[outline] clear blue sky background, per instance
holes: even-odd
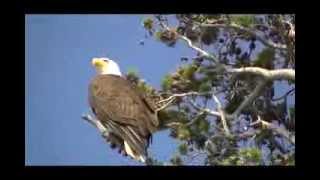
[[[94,127],[81,119],[81,115],[89,111],[87,99],[87,91],[88,83],[95,73],[90,64],[91,57],[107,56],[117,61],[124,73],[131,68],[137,69],[139,73],[147,82],[156,87],[160,87],[160,83],[163,76],[177,67],[180,56],[196,54],[182,44],[178,44],[175,48],[169,48],[161,43],[151,39],[146,40],[144,46],[139,45],[140,39],[144,38],[145,32],[141,24],[142,19],[148,15],[25,15],[25,44],[26,74],[25,78],[26,84],[25,95],[26,99],[25,154],[25,165],[139,165],[132,160],[121,156],[115,151],[111,150]],[[153,143],[150,149],[151,153],[157,159],[167,161],[175,151],[176,145],[175,141],[168,136],[168,132],[161,132],[154,135]]]
[[[140,165],[131,159],[123,157],[109,147],[94,127],[81,119],[81,115],[89,111],[87,99],[87,90],[89,82],[95,73],[90,64],[91,57],[106,56],[117,61],[124,73],[131,68],[137,69],[141,77],[155,87],[159,88],[162,77],[169,72],[173,71],[178,65],[181,56],[195,56],[195,52],[191,50],[183,43],[178,43],[175,48],[169,48],[153,39],[146,40],[144,46],[139,45],[139,41],[144,38],[145,32],[141,24],[142,19],[148,15],[25,15],[25,55],[26,65],[25,88],[26,106],[25,147],[25,165]],[[155,158],[167,162],[176,149],[177,142],[168,136],[168,132],[159,132],[154,135],[153,142],[149,151]],[[288,88],[280,88],[276,95],[285,93]]]

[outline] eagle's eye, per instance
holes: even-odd
[[[108,60],[103,60],[104,62],[108,62]]]

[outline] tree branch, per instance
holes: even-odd
[[[192,95],[199,95],[199,93],[195,92],[187,92],[189,93],[174,94],[167,98],[156,103],[159,104],[165,102],[167,103],[161,107],[157,109],[156,108],[156,112],[160,111],[166,108],[174,101],[176,97],[182,97]]]
[[[264,78],[257,86],[253,92],[249,95],[231,115],[224,113],[212,111],[211,110],[199,107],[195,102],[190,101],[192,106],[199,110],[206,111],[209,115],[218,116],[225,115],[225,118],[232,119],[236,117],[240,114],[242,110],[254,101],[256,97],[258,97],[263,89],[269,81],[285,79],[290,80],[295,80],[295,73],[294,69],[284,69],[270,70],[258,67],[231,68],[223,64],[221,64],[217,58],[204,50],[194,45],[191,40],[186,37],[182,35],[178,34],[178,38],[179,38],[187,42],[188,46],[200,53],[204,57],[213,60],[216,64],[221,66],[222,69],[228,72],[235,73],[246,73],[260,76]],[[198,24],[198,25],[206,27],[227,28],[234,28],[240,30],[245,31],[254,35],[261,41],[266,45],[270,47],[275,48],[286,50],[288,48],[284,45],[275,44],[271,41],[266,40],[257,34],[252,30],[233,23],[229,25],[223,24]],[[194,95],[198,95],[198,93],[192,92],[188,93],[184,93],[178,96]],[[170,30],[169,27],[159,20],[160,25],[165,29]],[[174,100],[170,101],[175,97],[169,97],[168,99],[169,101],[164,108],[159,109],[162,110]]]
[[[291,142],[293,144],[295,144],[295,136],[290,134],[290,132],[283,128],[278,127],[271,123],[265,121],[260,118],[260,116],[258,116],[258,120],[257,121],[250,124],[250,126],[256,125],[257,124],[261,124],[263,126],[276,132],[276,133],[281,135]]]
[[[259,96],[262,90],[263,90],[267,83],[267,81],[263,80],[256,86],[256,87],[252,93],[244,100],[236,110],[232,113],[231,117],[235,118],[240,114],[243,109],[252,103],[255,99],[255,98]]]
[[[263,37],[254,31],[254,30],[247,28],[244,27],[234,23],[228,24],[230,25],[224,24],[207,24],[195,23],[198,25],[202,27],[206,27],[221,28],[230,28],[235,29],[240,31],[244,31],[252,35],[253,35],[261,42],[265,45],[271,48],[283,50],[287,50],[287,46],[282,44],[277,44]]]
[[[272,81],[273,80],[279,80],[284,79],[291,80],[295,81],[295,70],[293,69],[282,69],[270,70],[258,67],[245,67],[241,68],[231,68],[227,69],[228,72],[235,73],[244,73],[249,74],[262,76],[264,78]]]
[[[82,115],[82,119],[86,120],[87,121],[99,130],[99,131],[104,138],[108,138],[109,136],[109,131],[103,126],[99,120],[92,116],[88,114],[84,114],[86,115]]]
[[[193,49],[200,53],[202,57],[208,59],[212,60],[217,63],[219,63],[218,57],[217,59],[214,55],[213,55],[209,53],[194,45],[190,39],[185,36],[181,35],[182,34],[177,33],[178,38],[183,40],[187,42],[188,46]],[[159,22],[161,27],[169,31],[171,29],[158,18]]]
[[[285,98],[296,89],[294,88],[293,88],[280,97],[272,99],[270,100],[274,101],[278,101],[284,98]]]
[[[209,110],[211,109],[205,108],[204,108],[199,105],[195,102],[191,100],[189,100],[189,102],[196,110],[205,112],[206,113],[213,116],[221,117],[221,116],[220,112]]]
[[[225,112],[223,110],[221,103],[218,98],[213,94],[215,93],[212,93],[212,97],[216,103],[217,105],[218,112],[220,113],[220,117],[222,122],[223,128],[227,136],[230,136],[231,134],[227,124],[225,116]]]
[[[202,111],[201,112],[197,114],[197,116],[193,118],[190,122],[186,123],[186,126],[190,126],[196,122],[198,118],[199,117],[205,113],[206,112]]]
[[[194,45],[191,40],[184,36],[179,34],[178,37],[183,40],[187,42],[188,46],[193,49],[200,53],[202,57],[208,59],[212,60],[216,63],[220,63],[219,62],[218,58],[211,54],[210,54],[207,52]]]

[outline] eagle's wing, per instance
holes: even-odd
[[[153,131],[155,131],[157,124],[157,119],[156,114],[153,113],[148,105],[136,89],[132,87],[128,81],[119,77],[107,75],[105,76],[97,76],[93,81],[90,86],[89,102],[97,118],[109,129],[117,135],[123,138],[134,152],[141,155],[146,155],[147,151],[146,150],[149,144],[149,140]]]

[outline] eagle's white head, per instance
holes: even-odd
[[[105,57],[101,57],[103,58],[93,58],[92,60],[92,64],[95,68],[98,74],[102,74],[100,75],[106,74],[122,76],[122,74],[119,67],[117,63],[110,59]]]

